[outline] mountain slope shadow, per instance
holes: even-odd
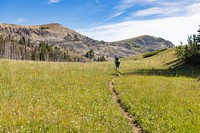
[[[127,73],[122,74],[125,75],[145,75],[158,76],[175,77],[183,76],[186,77],[196,78],[200,76],[200,66],[196,66],[189,64],[182,64],[176,63],[173,65],[171,65],[171,63],[168,63],[169,64],[165,64],[169,66],[169,68],[167,69],[158,69],[154,68],[146,69],[136,69]],[[172,63],[173,64],[173,61]]]

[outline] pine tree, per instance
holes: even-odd
[[[176,47],[176,55],[180,61],[187,63],[196,64],[200,64],[200,43],[199,45],[200,41],[200,28],[199,31],[198,29],[199,35],[195,35],[195,34],[192,36],[188,36],[188,45],[182,46],[180,46]]]

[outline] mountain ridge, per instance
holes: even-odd
[[[115,43],[119,43],[129,45],[130,49],[132,48],[130,47],[137,48],[141,48],[144,50],[141,52],[149,52],[157,50],[166,48],[170,48],[174,47],[174,43],[173,45],[171,42],[160,37],[156,37],[149,35],[144,35],[140,36],[132,38],[122,40],[114,42]]]
[[[159,43],[157,43],[157,45],[152,44],[151,46],[148,46],[152,48],[147,48],[146,49],[147,45],[142,45],[141,41],[133,44],[125,42],[122,42],[125,40],[114,42],[108,42],[95,40],[79,33],[60,24],[56,23],[48,23],[50,24],[36,25],[27,25],[5,24],[0,24],[0,34],[4,39],[9,36],[14,40],[18,41],[23,37],[24,37],[26,42],[30,41],[33,45],[37,45],[38,48],[41,41],[42,42],[46,42],[49,46],[53,47],[57,47],[61,49],[70,51],[84,57],[87,53],[88,51],[93,50],[95,56],[91,59],[94,60],[98,60],[96,59],[103,55],[106,59],[110,59],[117,55],[121,57],[125,57],[134,55],[138,53],[144,53],[144,52],[156,50],[161,48]],[[170,45],[166,46],[162,44],[162,48],[169,48],[175,46],[171,43]],[[152,39],[156,40],[155,37],[149,36],[148,39]],[[136,39],[137,40],[142,40],[144,41],[147,37],[143,36],[146,38]],[[163,41],[167,41],[165,40],[163,39]]]

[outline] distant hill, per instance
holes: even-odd
[[[101,57],[105,57],[106,59],[110,59],[117,55],[121,57],[125,57],[134,55],[138,53],[142,53],[144,52],[151,51],[163,48],[169,48],[175,46],[171,43],[163,39],[150,36],[143,36],[126,40],[115,42],[108,42],[95,40],[81,34],[75,31],[65,27],[60,24],[55,23],[51,23],[51,24],[28,26],[9,24],[0,24],[0,56],[3,58],[21,59],[34,60],[39,60],[62,61],[85,61],[87,56],[88,52],[92,50],[92,60],[97,60]],[[43,42],[46,44],[39,44]]]
[[[160,38],[156,37],[147,35],[142,35],[144,36],[141,36],[129,39],[113,42],[113,43],[117,43],[123,45],[129,49],[134,50],[136,50],[138,52],[149,52],[161,49],[168,48],[173,48],[174,46],[175,45],[171,43],[173,42],[171,42],[159,37]]]

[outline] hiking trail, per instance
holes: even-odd
[[[114,79],[112,79],[109,84],[109,88],[112,93],[113,97],[113,101],[118,105],[118,107],[124,115],[126,119],[128,119],[130,125],[132,126],[133,130],[134,133],[142,133],[143,131],[141,127],[135,122],[134,118],[127,110],[127,109],[122,106],[122,102],[121,101],[118,97],[118,94],[114,87]]]

